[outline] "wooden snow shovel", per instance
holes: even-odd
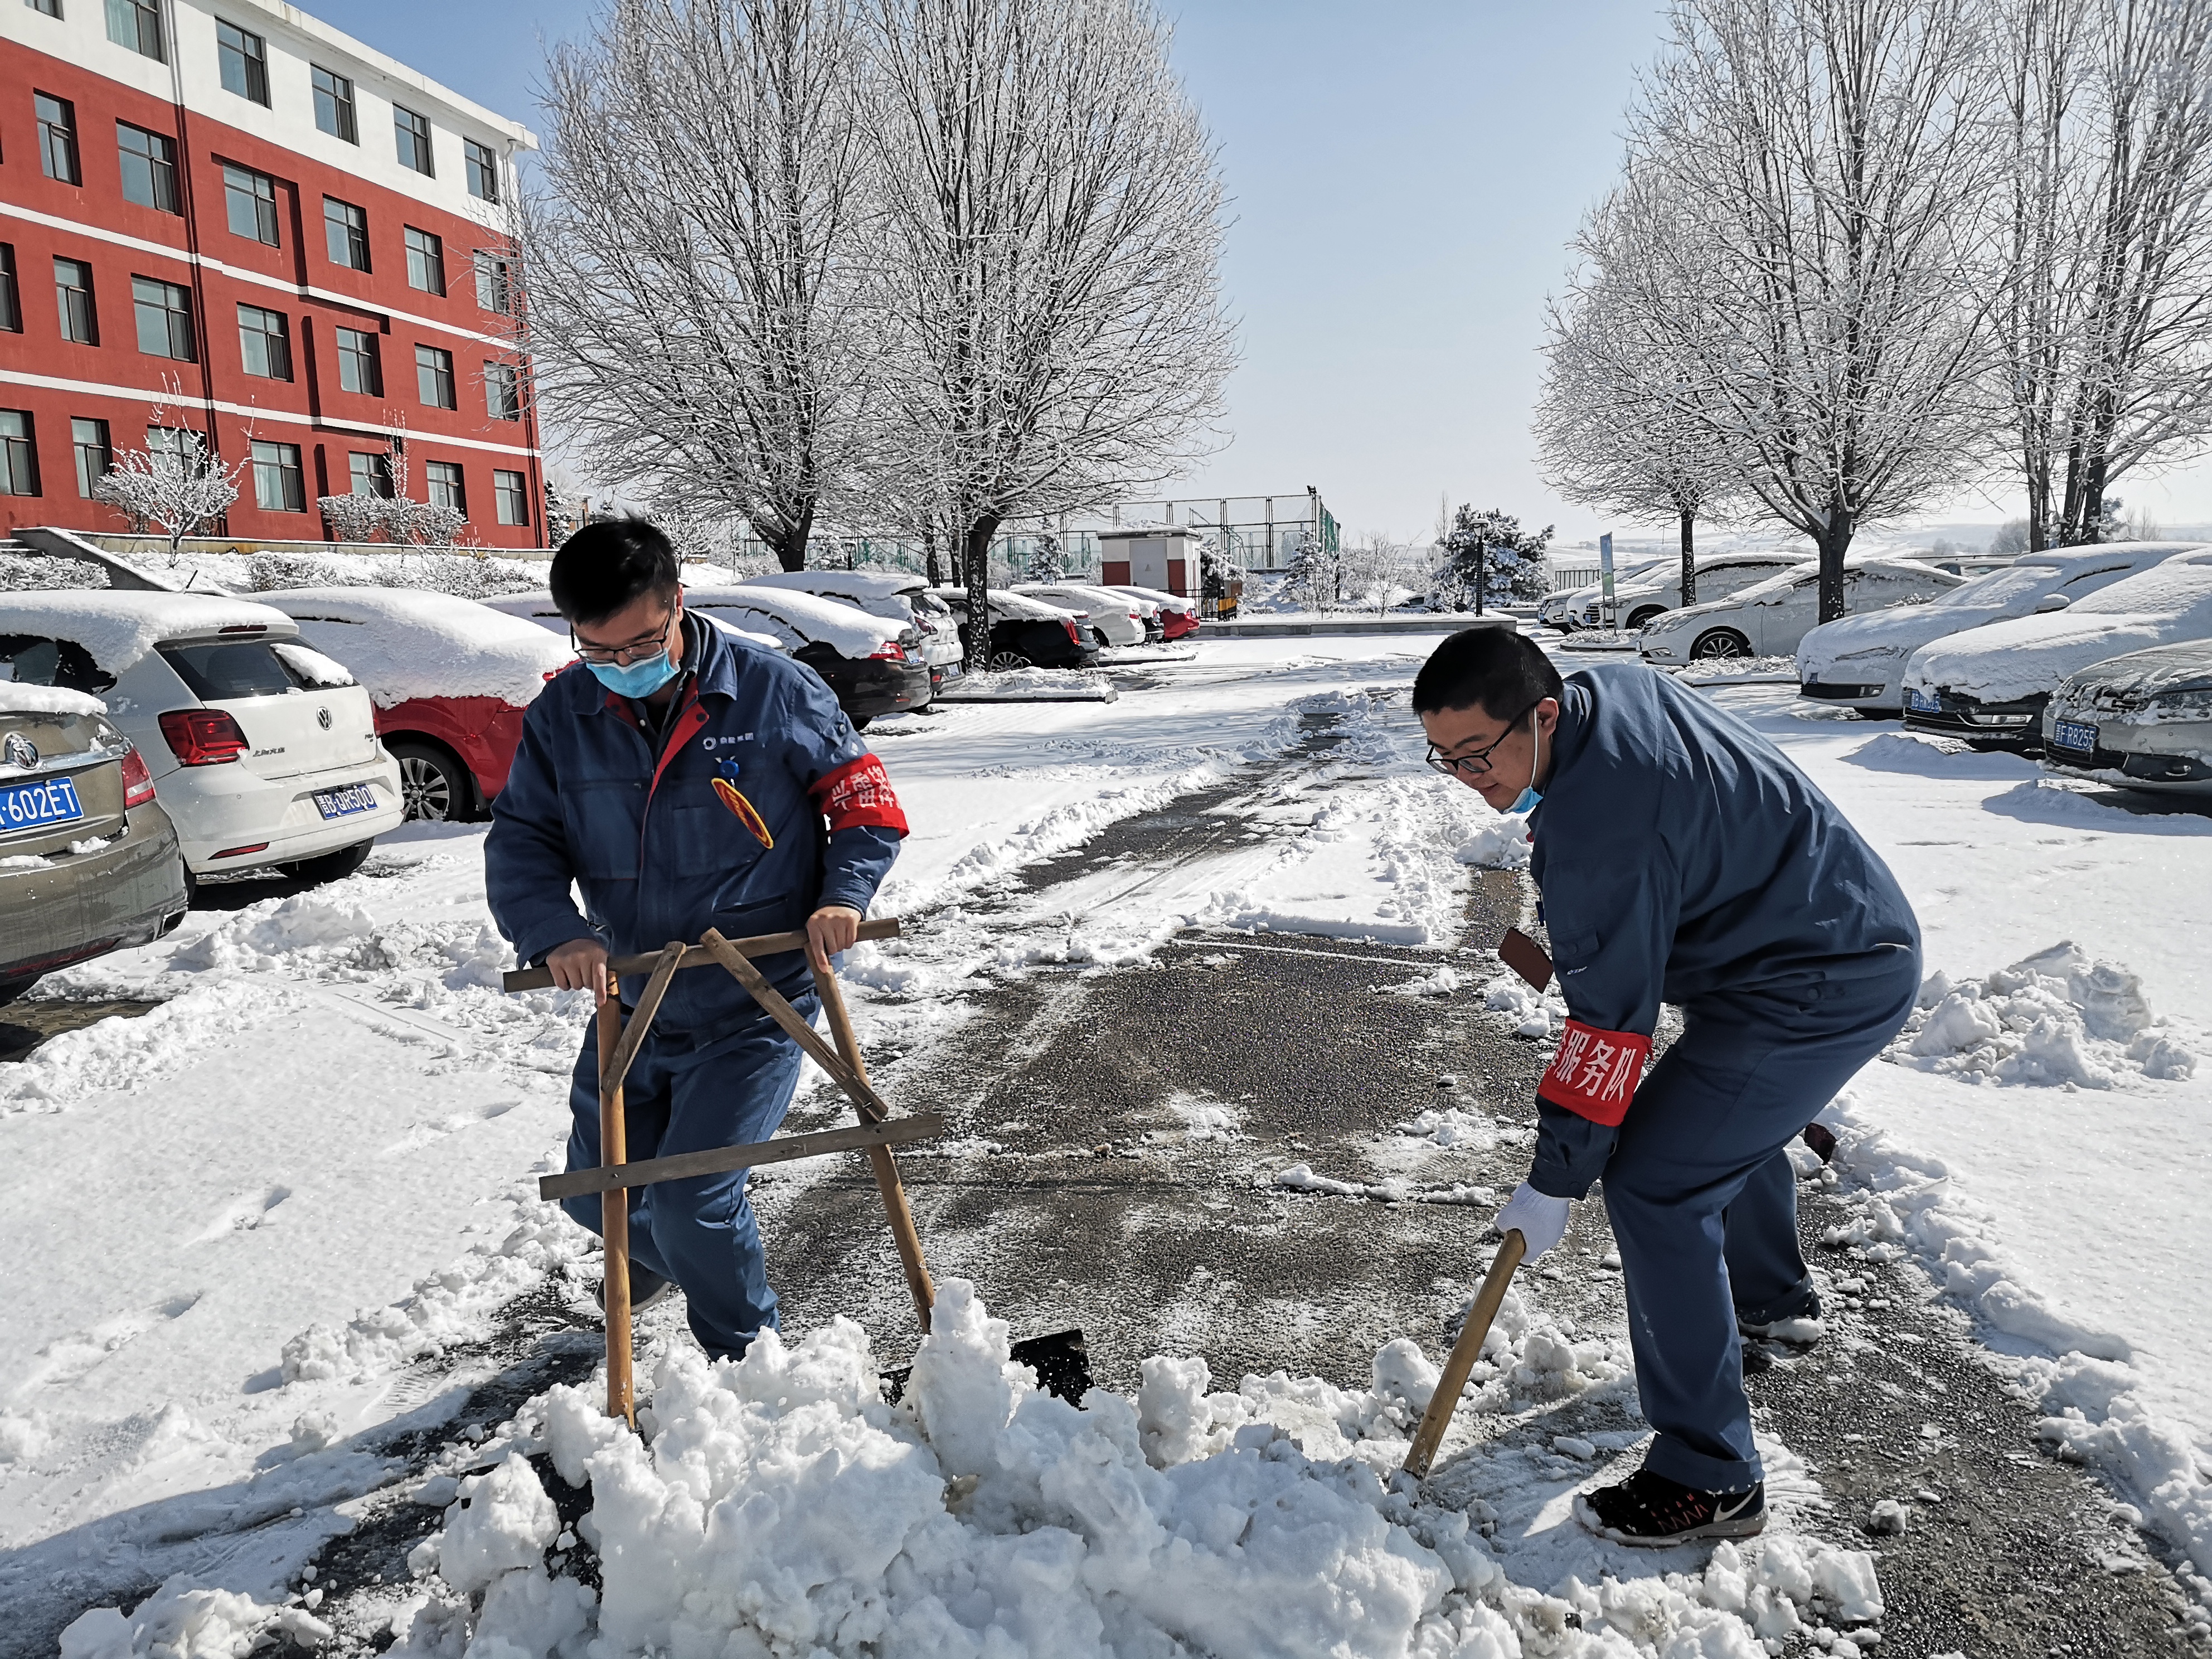
[[[1525,1255],[1526,1239],[1517,1229],[1507,1231],[1486,1278],[1467,1316],[1404,1462],[1403,1471],[1418,1480],[1425,1478],[1514,1273]]]

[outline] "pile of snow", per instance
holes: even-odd
[[[57,1112],[88,1096],[108,1091],[141,1087],[208,1048],[229,1042],[295,1001],[286,987],[227,982],[191,988],[134,1019],[109,1018],[56,1036],[41,1044],[29,1058],[9,1066],[0,1086],[0,1118],[19,1112]]]
[[[1486,1185],[1457,1182],[1437,1186],[1419,1186],[1401,1176],[1389,1176],[1374,1182],[1356,1182],[1318,1174],[1303,1161],[1279,1171],[1261,1184],[1284,1189],[1376,1201],[1386,1204],[1418,1203],[1452,1206],[1488,1207],[1498,1201],[1494,1188]]]
[[[54,714],[67,716],[99,715],[106,713],[106,705],[100,699],[87,694],[57,686],[26,683],[0,682],[0,714]]]
[[[83,647],[102,672],[119,675],[165,640],[212,635],[227,628],[258,628],[289,639],[295,631],[288,617],[267,605],[204,593],[53,590],[17,593],[8,601],[7,612],[10,630],[69,640]]]
[[[1923,983],[1915,1009],[1885,1057],[1896,1063],[1987,1085],[2042,1085],[2109,1089],[2130,1073],[2154,1079],[2185,1079],[2194,1073],[2195,1059],[2152,1013],[2136,976],[2117,964],[2094,961],[2069,940],[1982,978],[1954,981],[1940,969]]]
[[[460,597],[380,587],[351,586],[287,590],[267,593],[265,601],[295,619],[307,644],[350,670],[379,707],[388,708],[415,698],[486,696],[525,708],[543,690],[547,675],[559,672],[574,660],[564,641],[534,624]]]
[[[1494,1119],[1483,1110],[1455,1106],[1427,1109],[1411,1120],[1391,1126],[1393,1134],[1428,1140],[1441,1148],[1480,1151],[1488,1149],[1498,1140],[1498,1127]]]
[[[64,556],[33,554],[0,555],[0,592],[50,589],[106,589],[111,585],[108,569],[89,560]]]
[[[1480,823],[1474,834],[1456,848],[1454,855],[1461,863],[1484,868],[1516,869],[1528,866],[1531,853],[1527,817],[1499,814]]]
[[[1465,975],[1448,964],[1442,964],[1427,974],[1395,986],[1370,988],[1378,994],[1392,994],[1410,997],[1446,998],[1468,982]]]
[[[1509,972],[1491,979],[1484,987],[1485,1006],[1489,1011],[1506,1015],[1515,1036],[1548,1037],[1563,1030],[1568,1016],[1564,1000],[1554,988],[1540,993],[1516,974]]]
[[[1080,670],[1034,668],[963,676],[942,686],[935,696],[939,702],[1115,702],[1120,696],[1116,687],[1099,675]]]

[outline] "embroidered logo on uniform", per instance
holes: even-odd
[[[809,788],[832,834],[851,827],[871,825],[894,829],[903,836],[909,827],[879,757],[870,752],[828,773]]]
[[[1577,1020],[1568,1020],[1557,1052],[1537,1088],[1538,1097],[1607,1127],[1620,1124],[1630,1107],[1652,1042],[1648,1035],[1601,1030]]]
[[[734,781],[742,769],[736,760],[726,758],[717,763],[720,773],[711,780],[713,789],[722,803],[760,842],[765,850],[774,850],[774,837],[763,817],[738,788]]]

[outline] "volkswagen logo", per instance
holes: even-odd
[[[37,766],[40,754],[36,746],[20,732],[9,732],[0,750],[8,763],[20,769],[29,769]]]
[[[317,710],[317,718],[319,725],[321,728],[327,731],[331,727],[333,721],[332,714],[327,708],[321,708]]]

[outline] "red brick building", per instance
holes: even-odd
[[[534,412],[514,332],[512,264],[498,227],[529,132],[292,8],[262,0],[5,0],[0,6],[0,532],[31,524],[119,532],[131,526],[90,492],[113,453],[162,442],[162,429],[185,426],[209,436],[224,462],[249,462],[222,532],[239,538],[326,539],[318,495],[392,491],[459,507],[469,521],[462,538],[493,546],[543,546],[544,483]]]

